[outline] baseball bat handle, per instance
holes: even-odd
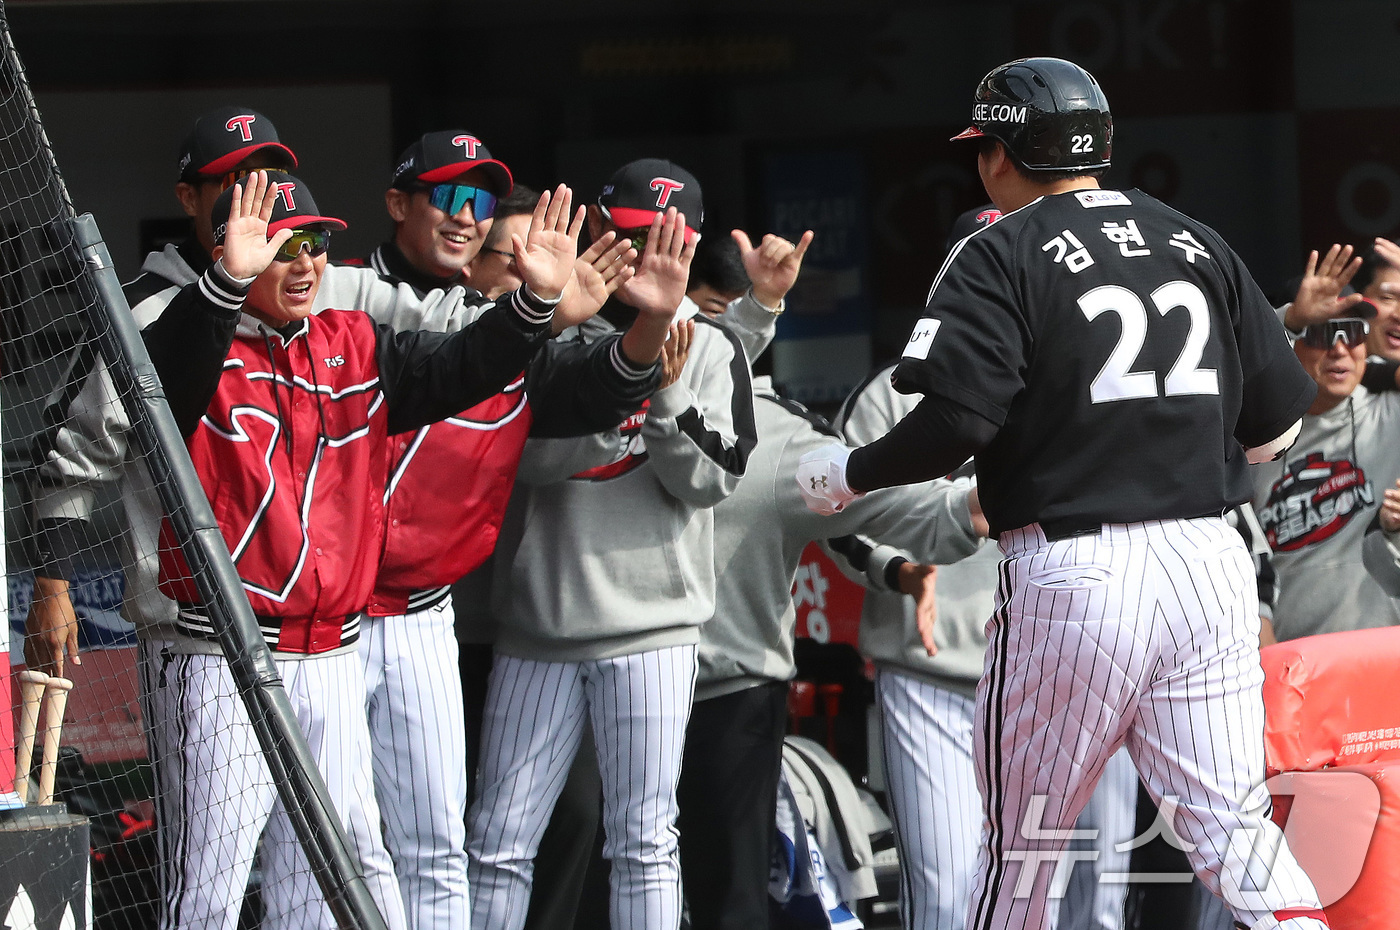
[[[36,733],[40,708],[50,676],[36,670],[25,670],[18,674],[21,694],[20,728],[17,735],[16,748],[15,792],[21,802],[27,802],[34,741]]]
[[[39,785],[39,805],[52,805],[59,747],[67,700],[73,686],[72,680],[51,676],[46,687],[45,725]]]

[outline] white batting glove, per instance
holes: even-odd
[[[809,509],[823,515],[830,515],[840,511],[851,501],[863,495],[852,490],[846,482],[846,469],[851,450],[845,445],[834,443],[803,455],[799,461],[796,478],[801,494]]]

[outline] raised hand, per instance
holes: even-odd
[[[937,569],[935,566],[909,562],[905,562],[898,567],[900,589],[902,593],[915,597],[917,629],[928,656],[932,657],[936,655],[938,650],[934,639],[934,628],[937,616],[935,593]]]
[[[575,261],[572,274],[554,314],[554,330],[556,334],[566,328],[580,324],[598,312],[612,294],[634,274],[631,262],[637,257],[629,239],[617,241],[616,233],[609,231],[599,238]]]
[[[1361,265],[1361,256],[1353,256],[1353,246],[1334,244],[1320,260],[1317,250],[1310,252],[1304,275],[1292,304],[1285,315],[1285,324],[1296,332],[1308,326],[1334,317],[1345,316],[1347,310],[1363,299],[1360,295],[1339,296],[1341,289],[1347,285]]]
[[[689,349],[693,340],[695,325],[694,320],[682,320],[671,325],[668,338],[662,349],[662,378],[657,390],[667,388],[679,379],[688,358]]]
[[[226,272],[234,278],[247,278],[257,276],[271,264],[279,248],[294,232],[290,229],[280,230],[268,239],[267,229],[278,194],[277,186],[270,184],[266,171],[256,171],[244,178],[247,188],[241,183],[235,184],[220,259]]]
[[[743,230],[736,229],[730,234],[739,247],[743,264],[752,284],[754,297],[765,307],[777,307],[796,281],[806,252],[814,238],[813,231],[807,230],[796,245],[775,234],[766,234],[756,248]]]
[[[512,246],[521,276],[531,292],[541,299],[550,300],[560,297],[572,274],[577,251],[578,237],[584,221],[585,211],[581,206],[570,221],[572,191],[561,183],[552,194],[543,192],[534,211],[527,236],[523,241],[519,235],[512,235]]]
[[[619,288],[619,292],[627,303],[646,315],[670,317],[679,306],[686,290],[690,265],[700,236],[696,234],[689,243],[685,241],[685,217],[673,207],[654,217],[640,263],[633,277]]]
[[[1393,267],[1400,267],[1400,246],[1388,239],[1377,237],[1374,242],[1375,251],[1382,260]]]

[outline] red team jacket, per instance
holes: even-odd
[[[393,616],[421,609],[441,598],[441,590],[481,566],[494,550],[527,438],[534,432],[554,437],[582,435],[612,428],[643,404],[659,380],[659,370],[631,369],[617,352],[614,339],[607,344],[585,344],[581,340],[547,343],[520,376],[499,395],[413,434],[392,435],[387,449],[389,482],[385,492],[387,515],[379,578],[366,611],[372,616]],[[479,306],[491,303],[462,280],[440,281],[418,273],[392,242],[383,243],[366,261],[346,263],[368,265],[390,283],[407,283],[421,297],[434,288],[465,287],[467,304]]]
[[[377,582],[366,612],[372,616],[397,616],[423,607],[414,595],[438,595],[439,591],[480,566],[493,551],[533,418],[522,374],[501,393],[446,420],[409,433],[392,436],[386,446],[388,474],[383,550]],[[421,297],[432,288],[467,287],[467,303],[478,306],[489,303],[460,278],[440,282],[419,274],[391,241],[380,246],[368,259],[348,259],[343,264],[370,267],[389,283],[407,282]]]
[[[277,651],[313,653],[335,648],[359,625],[355,615],[368,600],[374,581],[383,527],[383,506],[371,490],[385,487],[387,467],[382,451],[387,440],[387,410],[379,384],[373,323],[362,313],[327,310],[306,326],[305,338],[234,339],[218,391],[187,446],[256,615],[281,618],[280,630],[263,618],[264,633]],[[201,598],[176,546],[162,539],[162,592],[182,603],[198,603]]]
[[[308,318],[290,337],[239,330],[211,386],[200,381],[208,375],[186,357],[203,349],[212,328],[224,327],[226,336],[237,322],[238,292],[208,275],[184,291],[146,332],[147,343],[224,538],[270,647],[283,652],[318,653],[351,644],[358,636],[359,613],[370,600],[381,556],[389,462],[385,455],[390,428],[416,428],[470,404],[509,381],[533,356],[544,327],[508,305],[486,328],[478,324],[454,336],[391,333],[362,312],[329,310]],[[162,527],[161,588],[185,607],[201,600],[167,523]],[[181,609],[179,624],[192,637],[209,638],[213,631],[198,609]],[[450,340],[455,350],[431,354]],[[213,397],[203,406],[205,388]]]
[[[419,610],[436,600],[436,592],[479,567],[494,550],[526,442],[531,434],[552,437],[587,435],[633,421],[659,381],[659,365],[638,370],[625,361],[620,350],[620,335],[589,343],[580,340],[547,342],[518,379],[497,396],[417,432],[389,437],[385,500],[388,511],[379,579],[366,611],[373,616],[391,616]]]
[[[503,392],[455,416],[415,432],[390,436],[384,548],[377,583],[367,611],[372,616],[398,615],[411,611],[410,598],[414,593],[434,591],[452,583],[480,566],[494,549],[533,417],[522,375]]]

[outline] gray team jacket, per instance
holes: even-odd
[[[831,516],[820,516],[807,508],[793,479],[801,456],[840,439],[825,421],[774,393],[768,377],[754,378],[754,406],[758,440],[742,482],[734,493],[715,507],[715,565],[718,575],[715,616],[701,627],[696,701],[713,698],[770,682],[790,680],[794,675],[793,646],[796,612],[790,592],[804,547],[814,540],[857,532],[908,539],[945,560],[959,557],[976,545],[968,518],[967,496],[970,485],[944,482],[932,493],[911,486],[871,492]]]
[[[644,410],[619,434],[550,441],[551,451],[527,468],[524,460],[497,545],[492,609],[499,624],[496,649],[503,654],[546,661],[576,661],[613,657],[698,641],[698,627],[712,616],[715,606],[714,506],[735,492],[756,442],[751,384],[744,350],[732,332],[702,317],[696,317],[695,335],[680,380],[656,393]],[[570,448],[586,453],[565,468],[585,463],[601,441],[614,443],[607,464],[558,480],[539,465],[543,459],[568,462]],[[615,330],[604,318],[596,317],[582,325],[580,336],[589,342]],[[694,303],[684,302],[677,318],[694,311]]]
[[[126,590],[123,613],[142,637],[179,641],[193,652],[219,653],[218,644],[185,639],[175,629],[176,604],[158,591],[158,535],[163,509],[145,467],[129,457],[128,438],[129,420],[100,359],[69,406],[66,417],[37,466],[39,480],[31,490],[34,519],[92,519],[99,483],[119,481],[128,524],[123,556]],[[486,307],[464,307],[465,289],[431,292],[420,299],[407,284],[391,285],[370,268],[327,265],[314,305],[315,312],[330,307],[363,309],[377,320],[398,330],[425,329],[452,333],[480,315]],[[171,282],[130,308],[139,328],[157,319],[179,290],[200,277],[171,244],[148,255],[141,272]]]
[[[948,487],[959,488],[963,500],[955,543],[940,548],[929,546],[927,537],[903,532],[875,534],[884,546],[872,556],[860,630],[860,649],[879,666],[920,678],[971,697],[982,672],[986,646],[985,627],[993,612],[1000,551],[974,535],[966,503],[970,479],[941,480],[909,487],[924,495],[945,494]],[[914,408],[922,396],[898,394],[889,381],[893,366],[878,372],[844,404],[838,424],[852,446],[865,445],[881,437]],[[935,590],[938,617],[933,632],[938,655],[929,658],[918,632],[913,598],[889,590],[883,583],[883,567],[893,553],[920,562],[940,565]]]
[[[1272,548],[1278,589],[1272,624],[1279,641],[1326,632],[1400,624],[1400,604],[1375,582],[1362,559],[1365,533],[1376,517],[1383,495],[1400,476],[1400,393],[1374,394],[1359,386],[1347,400],[1324,414],[1304,416],[1300,436],[1281,461],[1252,466],[1255,488],[1253,507]]]

